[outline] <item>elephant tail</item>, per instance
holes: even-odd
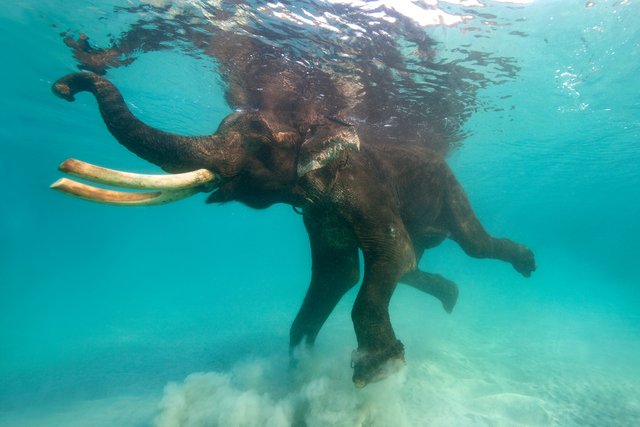
[[[213,150],[215,143],[215,136],[184,136],[162,131],[147,125],[135,117],[128,108],[120,92],[110,81],[96,74],[85,72],[79,72],[62,77],[53,84],[52,90],[55,95],[68,101],[73,101],[76,94],[84,91],[91,92],[97,100],[102,117],[110,132],[120,143],[132,152],[142,158],[161,167],[168,172],[176,173],[188,171],[203,167],[209,154]]]

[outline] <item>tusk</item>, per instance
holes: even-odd
[[[171,190],[151,192],[141,192],[139,193],[110,190],[96,187],[65,178],[62,178],[51,185],[51,188],[68,195],[76,197],[85,200],[106,204],[122,206],[146,206],[164,204],[182,199],[198,193],[201,190],[197,188],[185,188],[177,190]]]
[[[212,191],[219,183],[219,176],[210,170],[202,169],[182,174],[152,175],[123,172],[94,165],[74,159],[68,159],[59,166],[59,170],[74,176],[94,182],[118,187],[138,189],[159,190],[151,192],[124,192],[96,187],[65,178],[60,179],[50,186],[51,188],[71,196],[94,202],[122,206],[144,206],[164,204],[182,199],[193,195],[201,191]]]
[[[190,172],[178,174],[160,175],[141,174],[124,172],[101,167],[75,159],[68,159],[59,166],[59,170],[71,175],[94,182],[109,185],[126,188],[139,189],[172,190],[181,190],[197,187],[214,182],[219,178],[216,174],[206,169],[201,169]]]

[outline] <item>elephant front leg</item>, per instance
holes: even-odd
[[[354,370],[353,381],[356,387],[362,388],[369,383],[381,380],[400,369],[404,364],[404,346],[395,336],[391,323],[388,309],[391,297],[400,278],[407,272],[415,269],[416,260],[414,250],[408,235],[400,221],[384,221],[383,224],[391,224],[381,229],[361,229],[359,235],[365,261],[365,272],[362,286],[356,299],[352,312],[352,318],[359,347],[354,354],[352,362]]]
[[[304,221],[310,240],[312,260],[312,275],[311,282],[303,303],[292,325],[290,333],[290,350],[294,349],[303,342],[308,345],[313,345],[317,335],[328,317],[344,294],[356,284],[360,277],[358,251],[357,242],[351,231],[337,219],[327,218],[326,213],[322,212],[319,217],[305,216]]]

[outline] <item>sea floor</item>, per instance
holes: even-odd
[[[407,366],[398,374],[360,390],[352,386],[349,359],[355,342],[349,319],[349,307],[355,295],[349,293],[325,326],[313,351],[300,353],[298,366],[290,369],[286,348],[286,324],[276,311],[267,310],[262,321],[275,325],[281,322],[284,329],[251,334],[239,327],[218,341],[176,341],[172,347],[160,349],[123,347],[77,365],[79,372],[69,365],[56,373],[47,373],[45,382],[32,378],[33,394],[13,399],[13,408],[0,413],[1,425],[20,427],[49,425],[74,426],[279,426],[299,425],[318,426],[628,426],[640,424],[640,367],[636,364],[640,348],[636,316],[608,311],[620,296],[608,294],[598,283],[583,281],[584,296],[592,303],[568,303],[570,293],[550,291],[572,275],[576,281],[595,276],[566,269],[541,271],[535,280],[514,279],[510,270],[498,268],[492,278],[474,279],[470,273],[461,274],[461,297],[453,315],[446,315],[435,301],[408,288],[399,287],[390,307],[396,331],[406,346]],[[38,394],[46,397],[43,403],[16,407],[20,401],[37,400]],[[128,368],[108,366],[112,361],[129,359]],[[493,266],[479,267],[482,274],[488,273]],[[250,322],[261,323],[259,313]],[[493,282],[483,289],[483,281]]]

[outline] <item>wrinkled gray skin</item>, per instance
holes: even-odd
[[[404,361],[404,347],[395,336],[389,318],[388,305],[397,283],[402,281],[437,297],[447,311],[451,311],[459,294],[456,285],[440,276],[423,272],[415,268],[424,251],[449,238],[457,242],[468,255],[478,258],[493,258],[508,262],[525,277],[535,270],[534,255],[527,247],[506,239],[494,238],[485,231],[473,212],[462,188],[443,159],[437,154],[421,146],[388,146],[380,141],[362,141],[358,128],[332,117],[332,104],[339,106],[338,94],[332,97],[330,81],[320,74],[307,79],[284,72],[268,75],[262,84],[263,108],[258,112],[239,112],[227,117],[213,135],[193,137],[175,135],[147,126],[132,115],[119,92],[107,79],[91,73],[76,73],[60,78],[52,88],[56,95],[72,102],[77,92],[88,91],[96,97],[102,117],[113,136],[132,152],[170,172],[183,172],[203,168],[216,172],[223,179],[220,187],[208,197],[207,203],[220,203],[234,200],[259,209],[278,203],[287,203],[301,210],[311,243],[312,277],[308,292],[291,328],[290,339],[291,349],[302,343],[312,345],[325,321],[343,295],[358,282],[360,277],[358,251],[362,251],[364,259],[364,277],[351,314],[359,347],[353,361],[353,382],[360,387],[387,376],[387,362]],[[316,83],[321,82],[325,101],[299,102],[299,93],[312,94]]]

